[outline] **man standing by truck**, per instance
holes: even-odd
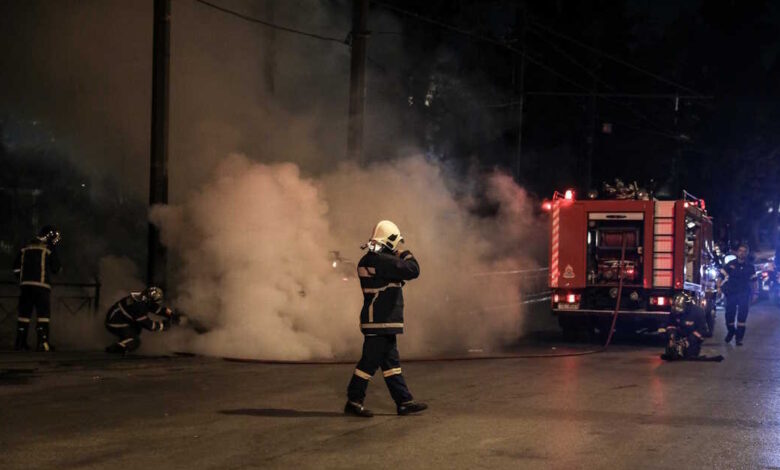
[[[728,332],[725,338],[725,343],[730,343],[736,335],[736,346],[742,346],[746,328],[746,322],[752,295],[756,288],[757,275],[754,266],[748,259],[749,248],[743,243],[738,246],[736,258],[721,268],[719,289],[726,295],[725,319]],[[734,323],[736,317],[736,328]]]

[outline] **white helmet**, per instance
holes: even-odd
[[[383,247],[391,251],[396,251],[400,243],[403,243],[404,240],[400,233],[400,231],[396,224],[388,220],[383,220],[378,222],[368,243],[368,248],[373,251],[378,251]]]

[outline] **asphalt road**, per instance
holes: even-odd
[[[295,366],[242,363],[195,357],[110,359],[99,353],[57,353],[53,355],[0,353],[0,469],[138,468],[207,469],[260,468],[671,468],[780,468],[780,400],[776,391],[780,381],[779,351],[780,309],[758,304],[751,313],[744,347],[723,345],[722,314],[715,337],[704,345],[707,351],[727,356],[723,363],[662,363],[658,346],[621,344],[602,354],[567,358],[408,363],[403,368],[414,395],[432,407],[423,415],[398,417],[378,373],[370,387],[367,405],[379,414],[370,420],[343,416],[344,390],[353,368],[348,365]],[[529,346],[538,352],[550,352],[550,341]]]

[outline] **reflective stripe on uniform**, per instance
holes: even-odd
[[[26,250],[23,248],[21,251],[20,265],[19,274],[19,282],[21,283],[23,275],[23,271],[25,252]]]
[[[134,338],[129,338],[118,342],[118,344],[123,345],[121,346],[126,347],[128,343],[134,341]]]
[[[148,319],[148,316],[144,315],[144,316],[136,318],[135,320],[136,322],[140,322],[144,320]]]
[[[702,335],[697,331],[695,331],[694,330],[693,335],[700,339],[703,339]]]
[[[694,321],[685,321],[685,325],[687,326],[691,326],[694,325]]]
[[[38,317],[37,320],[38,323],[48,323],[50,322],[50,318],[48,317]]]
[[[40,277],[40,281],[41,283],[45,283],[46,265],[46,260],[47,250],[43,249],[41,254],[41,258]]]
[[[364,288],[362,289],[364,294],[370,294],[379,293],[384,291],[389,288],[398,287],[398,288],[402,287],[401,283],[389,283],[389,284],[383,287],[379,288]]]
[[[747,325],[746,324],[745,322],[737,322],[736,324],[738,327],[741,326],[743,327]]]
[[[402,374],[402,370],[399,366],[398,368],[388,369],[390,370],[383,371],[383,376],[386,378],[394,375],[398,375]]]
[[[30,318],[26,317],[18,317],[17,320],[18,322],[25,323],[30,323]]]
[[[130,325],[127,323],[108,323],[107,326],[117,328],[126,327]]]
[[[117,303],[117,306],[120,312],[125,316],[131,320],[133,320],[133,317],[122,307],[121,303]]]
[[[370,329],[394,328],[403,328],[404,324],[402,323],[365,323],[361,324],[361,328]]]
[[[354,375],[355,375],[365,380],[369,380],[371,379],[371,375],[356,368],[354,371]]]
[[[23,286],[27,285],[43,287],[49,289],[52,287],[48,284],[43,282],[31,281],[23,281],[19,284]]]

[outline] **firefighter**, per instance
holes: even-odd
[[[668,341],[665,353],[660,357],[665,360],[695,360],[699,358],[704,334],[707,330],[705,312],[688,293],[679,293],[674,296],[672,303],[669,324],[666,329],[668,337]]]
[[[141,345],[140,336],[142,329],[161,332],[170,329],[173,311],[163,305],[163,291],[157,287],[149,287],[141,292],[134,292],[116,302],[108,310],[105,321],[106,328],[110,333],[119,338],[119,341],[107,347],[106,353],[129,354]],[[157,315],[165,318],[160,321],[153,319],[150,315]]]
[[[37,351],[53,351],[49,336],[50,322],[50,309],[51,274],[59,271],[61,267],[59,259],[55,248],[60,240],[60,234],[57,228],[51,225],[46,225],[39,232],[26,246],[21,249],[15,260],[13,267],[14,274],[18,276],[20,288],[17,323],[17,332],[14,350],[28,350],[27,337],[33,309],[36,313]]]
[[[718,289],[724,293],[726,297],[725,319],[728,332],[724,342],[729,343],[736,335],[736,346],[742,346],[745,333],[746,324],[752,293],[756,288],[757,275],[754,265],[748,261],[749,248],[744,244],[739,244],[737,251],[737,258],[726,264],[721,270]],[[734,323],[736,316],[736,329]]]
[[[405,282],[417,278],[420,271],[418,262],[408,250],[398,252],[403,239],[397,226],[392,222],[384,220],[377,224],[368,243],[361,248],[369,250],[358,263],[358,275],[365,300],[360,315],[361,332],[364,336],[362,355],[355,369],[348,386],[344,413],[369,418],[374,414],[363,406],[368,384],[378,367],[382,369],[385,382],[400,416],[423,411],[427,408],[427,404],[415,402],[406,384],[402,373],[396,335],[403,333],[403,299],[402,288]]]

